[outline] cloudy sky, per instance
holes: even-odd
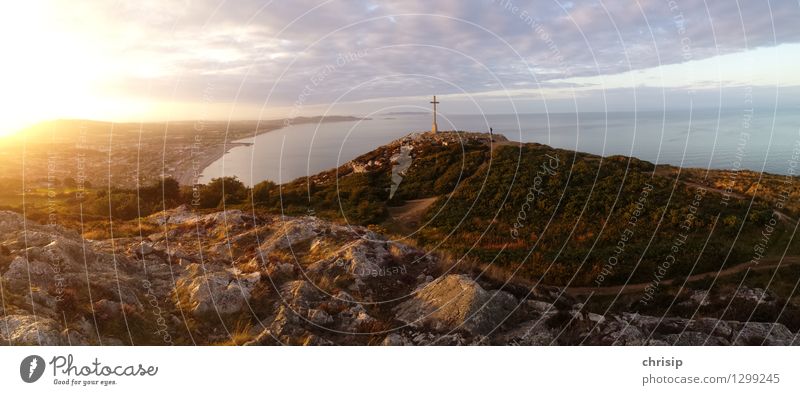
[[[270,118],[322,114],[366,114],[376,111],[421,111],[432,94],[440,96],[443,111],[454,113],[495,113],[559,111],[611,111],[711,107],[797,107],[800,102],[800,2],[796,0],[644,0],[622,1],[400,0],[396,1],[340,0],[129,0],[53,1],[4,2],[0,8],[0,38],[4,55],[0,70],[0,103],[7,112],[0,122],[0,129],[10,129],[44,119],[74,117],[121,121]]]

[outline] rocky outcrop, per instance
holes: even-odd
[[[55,321],[46,317],[39,317],[32,315],[19,315],[15,314],[4,317],[0,325],[0,341],[2,344],[25,345],[67,345],[65,338],[62,334],[59,324]]]
[[[267,254],[275,250],[288,249],[294,245],[305,242],[309,242],[324,232],[330,231],[334,237],[337,233],[345,230],[340,227],[331,225],[312,217],[302,217],[298,218],[289,218],[275,226],[275,231],[264,241],[259,245],[259,249],[262,253]]]
[[[261,274],[257,272],[244,274],[235,269],[218,269],[210,271],[196,264],[192,264],[181,279],[176,283],[176,292],[185,293],[188,297],[189,304],[188,309],[194,316],[201,316],[213,313],[228,315],[244,311],[252,291],[261,278]]]
[[[396,319],[406,323],[415,328],[427,327],[439,332],[464,330],[471,334],[487,334],[493,331],[505,321],[516,306],[517,302],[514,297],[503,291],[487,291],[466,275],[447,275],[421,287],[412,299],[402,304],[396,308]]]
[[[142,237],[97,241],[85,240],[70,230],[27,222],[18,214],[0,211],[0,271],[4,300],[0,328],[0,344],[92,345],[167,344],[332,345],[338,344],[423,345],[798,345],[797,332],[780,323],[746,320],[754,308],[783,312],[783,301],[768,290],[742,287],[726,296],[698,290],[683,294],[675,305],[687,312],[689,318],[619,311],[594,311],[553,287],[500,287],[463,273],[442,274],[437,267],[451,267],[439,258],[361,227],[340,225],[312,217],[251,216],[236,210],[199,215],[182,206],[147,218],[158,229]],[[734,306],[742,320],[718,319],[719,306]]]

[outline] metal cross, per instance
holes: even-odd
[[[436,100],[436,96],[433,96],[433,101],[429,102],[434,105],[433,106],[433,118],[432,133],[437,133],[438,129],[437,122],[437,104],[439,104],[440,103]]]

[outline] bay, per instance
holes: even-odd
[[[439,130],[458,130],[488,132],[490,127],[514,141],[543,143],[554,147],[606,156],[615,155],[632,156],[658,164],[668,164],[685,167],[721,169],[744,169],[784,174],[795,168],[790,162],[800,146],[800,112],[792,110],[762,110],[754,109],[724,110],[705,109],[693,111],[523,114],[457,115],[439,114]],[[360,155],[408,134],[430,129],[431,115],[423,113],[378,115],[366,120],[315,124],[293,125],[239,141],[251,145],[234,147],[222,157],[203,170],[199,182],[204,183],[216,177],[235,176],[250,186],[264,180],[281,183],[339,166]]]

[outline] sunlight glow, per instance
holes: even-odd
[[[117,121],[138,121],[196,118],[202,116],[230,116],[232,108],[238,112],[235,116],[264,116],[259,101],[231,104],[232,97],[216,98],[214,104],[203,103],[201,92],[183,92],[181,97],[167,87],[182,83],[183,78],[200,75],[205,78],[230,74],[236,79],[249,65],[247,51],[228,45],[226,41],[252,43],[254,52],[264,51],[262,60],[266,68],[291,59],[294,53],[287,49],[289,42],[283,39],[273,41],[265,40],[258,27],[220,26],[212,32],[199,29],[192,34],[157,35],[149,24],[124,23],[112,12],[114,5],[82,4],[60,0],[34,0],[22,2],[6,2],[0,5],[0,45],[5,53],[0,65],[0,105],[4,109],[0,121],[0,137],[37,122],[59,118],[82,118]],[[539,89],[517,89],[470,93],[479,97],[529,97],[567,98],[577,93],[595,94],[604,89],[651,87],[705,89],[745,85],[766,86],[800,86],[800,44],[785,44],[767,48],[760,48],[703,59],[616,74],[549,80]],[[154,24],[167,25],[184,11],[157,7],[160,17]],[[119,5],[126,10],[119,15],[138,15],[130,5]],[[232,66],[198,70],[197,64]],[[267,111],[272,111],[292,103],[274,103]],[[157,91],[150,91],[151,82],[157,84]],[[154,14],[139,10],[139,14]],[[389,103],[392,98],[380,98]]]
[[[110,38],[114,34],[102,23],[93,18],[81,15],[79,10],[70,11],[49,1],[10,2],[0,6],[0,44],[7,55],[0,64],[0,105],[4,110],[0,122],[0,136],[11,134],[21,128],[43,120],[59,118],[79,118],[112,119],[119,116],[129,116],[150,106],[135,99],[108,92],[104,87],[123,75],[152,74],[160,72],[161,65],[149,65],[144,62],[134,65],[137,69],[127,71],[125,62],[115,57]]]

